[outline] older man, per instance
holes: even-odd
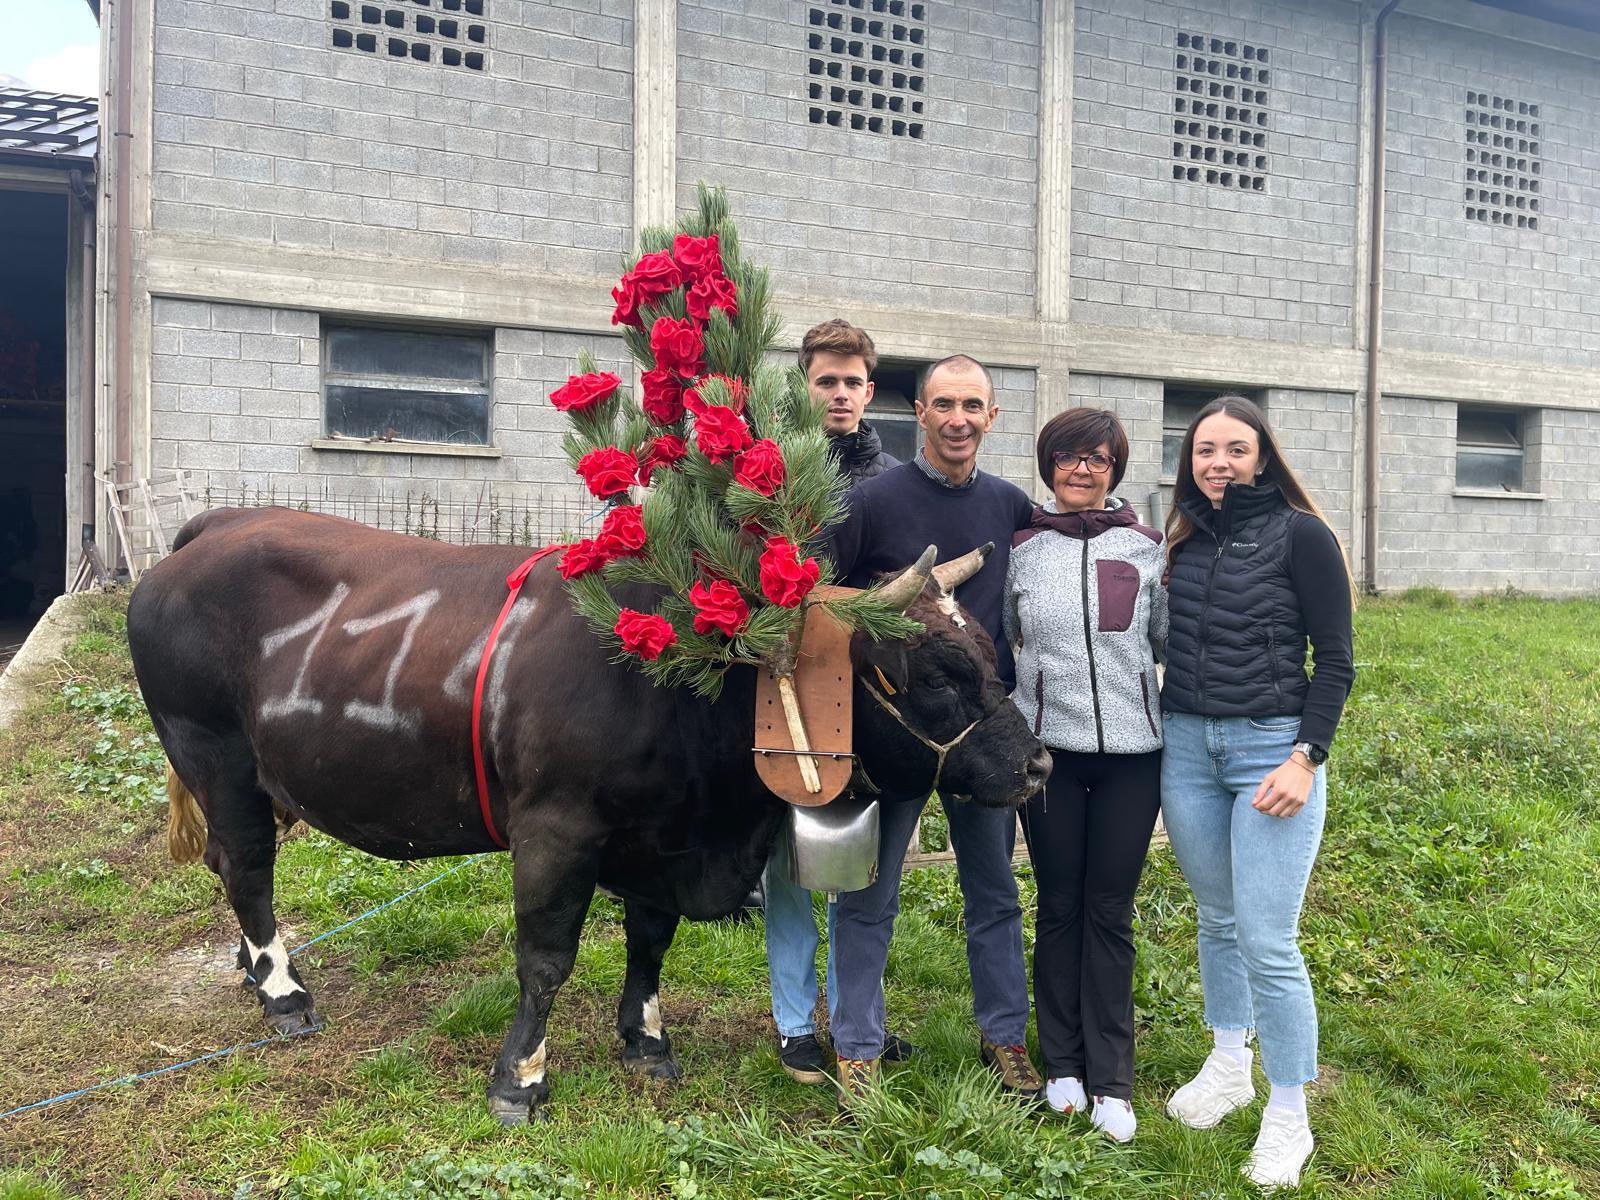
[[[1000,675],[1010,691],[1015,667],[1001,631],[1003,597],[1012,532],[1030,524],[1032,503],[1021,489],[977,467],[978,449],[998,415],[989,371],[971,356],[956,355],[933,364],[923,376],[914,408],[924,437],[917,459],[863,482],[852,492],[850,514],[830,536],[829,550],[843,583],[865,587],[885,572],[901,570],[932,543],[943,561],[990,542],[995,546],[981,570],[957,589],[957,599],[995,641]],[[968,956],[981,1058],[998,1076],[1005,1090],[1033,1101],[1043,1085],[1024,1048],[1029,999],[1022,943],[1022,915],[1011,863],[1015,837],[1015,813],[943,799],[965,908]],[[926,798],[883,798],[878,881],[871,887],[839,896],[834,942],[838,994],[831,1023],[838,1075],[845,1103],[874,1078],[885,1049],[884,971],[898,902],[902,865],[912,830],[926,802]]]

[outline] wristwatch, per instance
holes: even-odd
[[[1327,750],[1316,744],[1304,741],[1294,743],[1292,751],[1304,754],[1313,766],[1320,766],[1327,760]]]

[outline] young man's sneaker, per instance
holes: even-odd
[[[821,1084],[829,1079],[827,1062],[820,1044],[815,1034],[805,1034],[794,1037],[779,1036],[778,1043],[780,1063],[786,1073],[798,1082],[806,1084]]]
[[[1180,1122],[1193,1128],[1208,1129],[1216,1125],[1229,1113],[1251,1102],[1255,1094],[1248,1061],[1241,1063],[1230,1054],[1220,1050],[1213,1050],[1194,1079],[1182,1086],[1169,1100],[1166,1109],[1169,1115]]]
[[[909,1061],[914,1055],[917,1049],[913,1044],[898,1036],[891,1033],[885,1036],[884,1047],[880,1057],[881,1061],[889,1063],[901,1063]]]
[[[1137,1126],[1137,1120],[1129,1102],[1118,1098],[1095,1096],[1091,1118],[1094,1127],[1116,1142],[1125,1143],[1133,1139]]]
[[[879,1076],[879,1060],[864,1060],[839,1057],[836,1064],[836,1077],[839,1090],[839,1103],[841,1108],[848,1109],[852,1103],[877,1083]]]
[[[1298,1114],[1269,1106],[1264,1110],[1258,1136],[1243,1172],[1250,1181],[1265,1189],[1298,1186],[1302,1167],[1314,1148],[1314,1140],[1307,1122]]]
[[[1024,1100],[1036,1101],[1041,1098],[1044,1086],[1041,1078],[1028,1057],[1026,1047],[1020,1044],[997,1044],[981,1038],[980,1058],[998,1077],[1003,1091],[1013,1094]]]
[[[1050,1107],[1060,1113],[1068,1115],[1085,1111],[1089,1108],[1088,1096],[1081,1079],[1074,1077],[1053,1077],[1048,1080],[1045,1089],[1045,1098]]]

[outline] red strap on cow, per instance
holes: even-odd
[[[549,554],[566,548],[565,543],[543,547],[527,559],[507,577],[508,595],[488,636],[477,674],[472,703],[471,728],[476,783],[482,819],[492,841],[504,850],[510,848],[495,826],[491,812],[481,734],[482,697],[492,655],[500,632],[533,566]]]

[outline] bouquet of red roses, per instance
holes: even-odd
[[[640,236],[640,251],[613,291],[613,316],[642,372],[639,398],[585,353],[578,373],[550,396],[572,423],[563,448],[593,497],[609,505],[598,533],[566,548],[557,563],[576,605],[598,632],[660,683],[714,695],[731,663],[763,663],[781,674],[791,673],[805,605],[818,584],[832,581],[831,565],[808,550],[843,511],[843,485],[829,459],[820,416],[797,373],[768,362],[780,323],[770,310],[767,272],[743,260],[723,189],[700,186],[697,211],[670,229],[648,228]],[[841,620],[879,636],[902,636],[917,627],[867,593],[828,602]]]

